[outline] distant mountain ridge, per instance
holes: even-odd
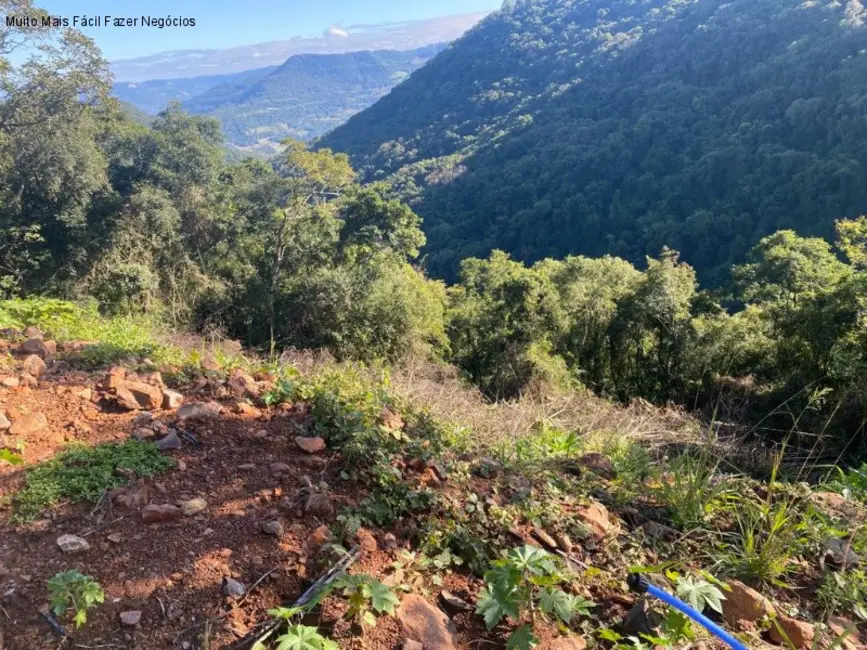
[[[256,75],[251,78],[237,76],[215,86],[182,104],[191,113],[212,115],[219,118],[229,141],[238,146],[262,145],[266,147],[288,136],[306,140],[318,137],[342,123],[352,115],[368,107],[444,48],[446,44],[437,44],[407,51],[380,50],[327,55],[317,54],[295,55],[265,75]]]
[[[312,53],[330,54],[378,50],[410,50],[437,43],[454,40],[484,17],[485,11],[429,19],[372,25],[353,25],[337,30],[328,28],[323,35],[315,37],[294,37],[290,39],[222,49],[204,50],[177,50],[131,59],[111,61],[111,67],[116,79],[125,82],[138,82],[165,79],[227,75],[281,64],[293,55]]]

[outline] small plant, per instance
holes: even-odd
[[[174,460],[164,456],[152,444],[129,440],[120,445],[103,444],[92,447],[81,446],[69,448],[51,459],[28,470],[24,488],[14,496],[15,521],[27,521],[33,519],[44,509],[65,498],[75,501],[94,501],[100,498],[104,491],[125,484],[128,480],[118,472],[119,468],[131,470],[139,477],[147,477],[174,466]]]
[[[535,623],[538,614],[553,616],[568,625],[576,612],[586,616],[595,604],[579,596],[569,594],[555,587],[567,581],[558,569],[556,558],[540,548],[528,545],[512,549],[505,558],[495,561],[492,568],[485,573],[485,587],[480,598],[476,613],[482,616],[488,629],[492,629],[505,618],[519,622],[524,613],[530,613],[531,623]],[[526,650],[539,643],[532,634],[532,624],[519,627],[511,636],[507,647],[511,650]]]
[[[276,619],[288,625],[284,633],[275,639],[277,645],[275,650],[338,650],[339,646],[333,641],[321,635],[316,627],[292,623],[292,619],[307,610],[307,608],[277,608],[267,612]],[[256,640],[251,650],[267,650],[266,642],[279,629],[279,625]]]
[[[863,621],[867,621],[867,575],[861,570],[850,570],[843,572],[832,571],[828,573],[816,594],[816,599],[823,611],[830,615],[840,609],[847,613],[852,613]]]
[[[354,618],[362,624],[375,625],[376,621],[376,614],[394,615],[395,606],[399,604],[398,598],[388,586],[368,575],[352,575],[344,574],[332,583],[331,590],[342,590],[342,594],[348,599],[349,607],[347,615]]]
[[[718,613],[722,614],[722,605],[721,601],[725,599],[722,593],[718,587],[705,580],[688,575],[684,576],[680,576],[677,580],[676,588],[678,597],[689,605],[698,612],[702,612],[708,607]]]
[[[669,471],[658,477],[658,485],[654,491],[661,502],[667,506],[672,521],[684,530],[703,525],[712,513],[724,490],[713,481],[717,466],[705,454],[695,455],[688,452],[671,461]]]
[[[56,616],[62,616],[68,609],[74,612],[73,621],[77,629],[86,623],[88,610],[104,602],[104,593],[101,585],[89,576],[84,575],[75,570],[71,570],[54,575],[47,583],[50,596],[50,606]]]
[[[14,453],[8,449],[0,449],[0,461],[4,461],[10,464],[14,465],[18,465],[24,462],[22,457]]]

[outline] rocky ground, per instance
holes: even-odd
[[[224,649],[250,647],[253,633],[269,620],[268,609],[291,603],[337,559],[327,549],[332,540],[361,548],[361,557],[352,570],[373,575],[398,591],[402,600],[395,617],[380,616],[375,626],[362,629],[345,618],[346,601],[330,597],[309,621],[344,648],[428,650],[505,647],[509,630],[488,632],[474,610],[482,582],[465,570],[445,571],[438,581],[412,569],[409,543],[398,526],[390,531],[361,529],[352,540],[333,540],[332,529],[341,510],[358,504],[366,488],[347,479],[351,464],[312,433],[309,404],[300,403],[266,407],[260,397],[273,386],[273,376],[211,370],[167,388],[162,376],[138,360],[108,369],[85,370],[75,364],[74,355],[90,342],[71,342],[60,348],[33,329],[17,342],[0,344],[11,353],[5,370],[0,367],[0,440],[23,457],[24,465],[0,464],[0,497],[4,498],[0,521],[0,650],[30,650],[56,648]],[[70,443],[122,442],[131,438],[153,442],[162,454],[175,460],[174,468],[144,480],[130,475],[128,485],[105,493],[94,503],[59,503],[30,523],[12,523],[11,497],[24,485],[24,468],[50,458]],[[529,543],[565,553],[581,567],[623,565],[623,558],[612,558],[603,541],[620,535],[626,526],[643,528],[648,537],[662,539],[678,532],[654,522],[622,521],[596,500],[569,511],[590,531],[583,545],[529,523],[511,529],[514,544]],[[87,624],[77,631],[64,619],[66,640],[44,614],[47,601],[46,582],[57,573],[72,569],[93,577],[105,588],[105,603],[89,612]],[[597,603],[594,619],[622,624],[625,631],[641,629],[644,609],[624,588],[621,579],[597,581],[584,592]],[[753,589],[731,581],[723,619],[737,630],[746,630],[773,611],[773,604]],[[589,641],[554,626],[536,626],[542,650],[582,650]],[[487,507],[502,503],[503,495],[492,481],[500,471],[495,461],[471,481],[472,491]],[[440,468],[422,463],[411,475],[457,501],[466,500],[466,493],[449,494],[450,485]],[[809,647],[813,630],[807,624],[783,615],[783,624],[798,647]],[[580,461],[601,477],[610,471],[605,457],[592,453]],[[381,424],[397,429],[404,425],[399,414],[384,410]]]

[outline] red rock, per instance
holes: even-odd
[[[456,646],[454,626],[446,614],[423,598],[415,594],[406,594],[403,599],[396,613],[396,617],[401,626],[404,638],[419,642],[425,649],[448,650],[455,650]]]
[[[114,495],[113,502],[116,506],[133,510],[147,506],[150,499],[149,488],[143,483],[137,483],[121,489]]]
[[[162,408],[168,410],[173,410],[178,408],[183,405],[184,397],[181,393],[175,391],[164,389],[163,391]]]
[[[376,539],[371,532],[361,527],[356,534],[356,538],[361,548],[367,553],[371,554],[376,552],[378,547]]]
[[[323,518],[331,516],[334,511],[333,505],[331,503],[328,495],[320,493],[309,495],[305,504],[305,512],[313,516]]]
[[[611,523],[607,509],[605,506],[594,501],[591,505],[580,508],[576,511],[576,517],[590,529],[592,533],[597,539],[601,539],[607,536],[608,534],[616,531],[619,528]]]
[[[38,328],[34,326],[29,326],[24,330],[23,335],[28,339],[35,339],[42,340],[44,337],[44,333]]]
[[[780,615],[776,620],[771,622],[769,633],[770,638],[777,643],[789,646],[789,641],[796,648],[800,650],[811,648],[815,634],[814,627],[810,624],[790,617],[785,615]],[[780,633],[780,628],[785,635]]]
[[[22,365],[22,371],[38,379],[45,374],[47,368],[45,363],[41,357],[35,354],[32,354],[25,359]]]
[[[776,612],[771,602],[754,589],[736,580],[731,580],[727,583],[730,590],[724,593],[725,599],[722,603],[723,607],[723,617],[726,622],[733,627],[738,627],[740,621],[751,623],[755,622],[767,615],[774,616]]]
[[[323,438],[319,437],[295,437],[295,442],[298,447],[309,454],[314,454],[322,451],[326,449],[326,444]]]
[[[587,644],[584,638],[575,636],[568,636],[566,637],[561,637],[544,643],[539,646],[539,650],[586,650]]]
[[[57,343],[52,340],[44,340],[43,343],[49,354],[53,356],[57,353]]]
[[[138,381],[129,381],[125,380],[121,386],[116,390],[119,398],[121,390],[129,391],[139,408],[147,410],[159,409],[162,405],[163,399],[162,390],[157,386]]]
[[[313,531],[309,538],[310,543],[312,547],[317,548],[322,546],[330,542],[332,538],[331,532],[328,526],[323,524]]]
[[[163,504],[161,505],[152,505],[146,506],[142,512],[142,521],[147,524],[156,523],[163,523],[175,521],[182,519],[183,514],[180,508],[170,504]]]
[[[116,390],[122,383],[126,376],[126,369],[120,366],[113,366],[103,378],[99,386],[104,390]]]
[[[223,408],[216,402],[205,402],[185,404],[178,409],[177,414],[180,419],[210,419],[218,417],[222,414]]]

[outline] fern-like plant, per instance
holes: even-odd
[[[74,570],[55,574],[48,582],[51,609],[56,616],[61,616],[68,610],[74,611],[73,620],[77,629],[86,623],[88,610],[104,602],[104,593],[101,585],[92,578]]]

